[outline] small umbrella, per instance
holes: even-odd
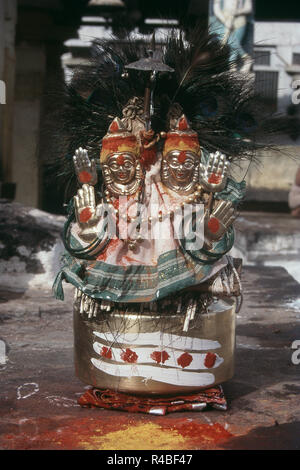
[[[150,109],[153,109],[153,91],[156,77],[158,73],[165,72],[174,72],[174,69],[163,63],[161,57],[162,54],[161,51],[155,51],[155,36],[153,32],[151,49],[148,52],[148,56],[131,63],[125,66],[126,70],[127,69],[137,70],[150,73],[145,89],[144,102],[144,115],[146,122],[146,130],[149,130],[151,122],[151,114]]]

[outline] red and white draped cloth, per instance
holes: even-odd
[[[165,415],[169,413],[181,411],[201,411],[210,407],[220,410],[227,411],[227,403],[221,386],[220,385],[193,394],[168,397],[148,397],[138,396],[112,391],[114,390],[103,390],[95,388],[88,389],[79,399],[78,404],[82,407],[96,407],[106,409],[158,415]]]
[[[149,215],[153,218],[147,238],[139,244],[134,252],[128,250],[128,244],[124,242],[122,238],[112,238],[104,250],[99,254],[95,256],[95,260],[85,263],[85,275],[82,279],[77,276],[75,271],[79,271],[80,265],[76,259],[68,257],[66,265],[62,269],[62,276],[90,297],[105,299],[117,302],[146,302],[155,301],[181,289],[202,283],[208,280],[227,265],[227,258],[221,255],[211,264],[193,262],[192,258],[182,249],[174,226],[175,222],[167,215],[171,210],[175,211],[186,198],[164,187],[160,180],[159,164],[157,164],[146,174],[145,187],[145,204],[143,208],[143,219],[147,220]],[[128,204],[128,213],[131,217],[137,214],[137,204],[133,197],[129,197]],[[78,234],[79,226],[75,223],[72,230],[72,236],[82,248],[86,245],[80,238]],[[135,233],[135,222],[130,222],[125,230],[130,235]],[[103,224],[103,220],[101,217],[98,228],[100,233]],[[159,211],[164,216],[162,221],[158,220]],[[120,232],[124,229],[122,221],[119,225]],[[125,211],[118,207],[121,216]],[[202,245],[190,249],[198,250]],[[223,254],[223,246],[219,249]]]

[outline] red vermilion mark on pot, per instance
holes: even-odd
[[[168,353],[165,351],[154,351],[150,356],[155,362],[164,364],[169,358],[170,357]]]
[[[205,367],[210,368],[212,368],[214,365],[216,361],[216,354],[214,353],[208,352],[206,355],[204,362]]]
[[[92,413],[88,410],[82,409],[77,412],[85,417],[80,418],[61,415],[30,419],[26,421],[25,428],[20,433],[20,425],[12,426],[12,432],[0,435],[0,447],[9,450],[80,450],[101,449],[106,442],[106,435],[114,449],[127,450],[126,440],[127,434],[132,430],[136,432],[132,446],[140,446],[146,441],[150,431],[155,432],[157,439],[153,445],[157,444],[157,440],[162,439],[162,447],[157,447],[164,449],[168,442],[169,447],[184,450],[195,449],[222,449],[224,443],[237,436],[228,431],[220,423],[204,424],[198,422],[194,419],[177,418],[173,415],[172,420],[168,417],[156,417],[154,425],[153,416],[149,418],[135,413],[130,415],[130,420],[127,413],[122,413],[115,410],[101,414],[101,421],[97,412]],[[116,440],[120,438],[120,431],[124,431],[124,441],[115,448]],[[183,437],[183,442],[176,441],[178,435]],[[242,429],[239,433],[244,434],[246,430]],[[130,434],[128,439],[130,443]]]
[[[166,351],[162,351],[161,361],[162,363],[166,362],[169,358],[170,357],[168,353]]]
[[[212,233],[216,233],[219,229],[220,228],[220,224],[218,219],[214,217],[211,217],[207,224],[208,228]]]
[[[193,356],[186,352],[182,354],[177,360],[178,365],[179,365],[183,368],[184,368],[190,365],[193,360]]]
[[[83,209],[79,216],[80,222],[84,223],[88,221],[91,218],[92,214],[91,210],[88,208],[84,208],[86,209]]]
[[[101,356],[107,358],[107,359],[111,359],[112,357],[112,353],[111,349],[107,348],[108,347],[103,346],[100,354]]]
[[[134,363],[137,361],[138,357],[138,356],[135,352],[128,348],[127,347],[126,351],[122,352],[121,357],[122,360],[129,363]]]
[[[208,180],[209,183],[214,184],[219,184],[221,181],[221,176],[217,174],[213,173],[212,173]]]
[[[91,181],[92,177],[92,176],[89,172],[85,171],[81,171],[78,176],[81,183],[89,183]]]
[[[19,426],[15,426],[16,430],[14,434],[2,434],[0,437],[0,443],[1,449],[16,450],[20,449],[25,450],[54,450],[63,449],[67,450],[74,449],[82,450],[88,447],[88,443],[92,444],[93,440],[99,433],[100,428],[103,435],[122,429],[126,430],[128,427],[128,416],[120,413],[114,411],[108,417],[101,417],[101,425],[98,418],[70,418],[64,414],[47,417],[47,414],[41,418],[38,417],[27,419],[26,422],[20,433]],[[80,415],[86,411],[80,410]]]

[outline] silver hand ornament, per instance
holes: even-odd
[[[90,161],[87,150],[80,147],[80,148],[75,151],[75,155],[73,156],[73,160],[77,177],[79,184],[88,184],[93,186],[97,184],[97,180],[98,180],[95,160]]]
[[[231,202],[222,200],[218,201],[211,215],[207,215],[205,221],[204,235],[206,240],[209,242],[213,242],[218,240],[222,238],[234,221],[236,217],[235,210]]]
[[[207,164],[200,164],[200,170],[199,181],[203,188],[205,190],[209,192],[217,192],[221,191],[225,187],[227,180],[227,176],[229,171],[230,163],[225,156],[219,152],[215,153],[211,153],[209,158]]]
[[[75,212],[77,222],[81,230],[79,235],[83,240],[88,241],[93,241],[96,237],[96,226],[99,220],[99,218],[96,213],[96,207],[94,187],[87,184],[84,184],[82,188],[78,190],[77,194],[74,198]]]

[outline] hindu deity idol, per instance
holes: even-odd
[[[204,393],[194,408],[202,409],[207,402],[220,409],[227,409],[220,384],[232,377],[234,368],[235,316],[241,294],[241,262],[232,258],[229,253],[234,243],[234,225],[236,210],[244,195],[245,182],[236,182],[230,174],[231,164],[241,155],[246,155],[254,145],[248,135],[244,137],[240,124],[235,124],[241,104],[235,97],[237,85],[233,88],[228,49],[208,35],[195,68],[189,66],[194,45],[171,38],[164,54],[165,65],[155,53],[128,65],[121,56],[102,46],[103,60],[97,70],[99,76],[88,99],[82,98],[82,116],[88,115],[89,122],[98,119],[99,135],[97,141],[93,124],[93,138],[81,133],[83,146],[73,148],[73,160],[78,187],[69,204],[69,215],[64,232],[65,253],[63,265],[55,281],[54,290],[57,297],[63,299],[62,280],[75,286],[74,314],[75,366],[78,377],[94,389],[81,403],[102,405],[101,393],[128,393],[131,397],[144,396],[158,401],[161,397]],[[231,121],[235,135],[228,135],[228,126],[223,116],[205,115],[204,94],[211,93],[210,104],[223,99],[224,89],[231,100]],[[184,70],[176,61],[179,56],[188,63]],[[107,74],[111,74],[112,83],[107,82]],[[93,70],[88,82],[97,73]],[[108,122],[105,131],[102,122]]]

